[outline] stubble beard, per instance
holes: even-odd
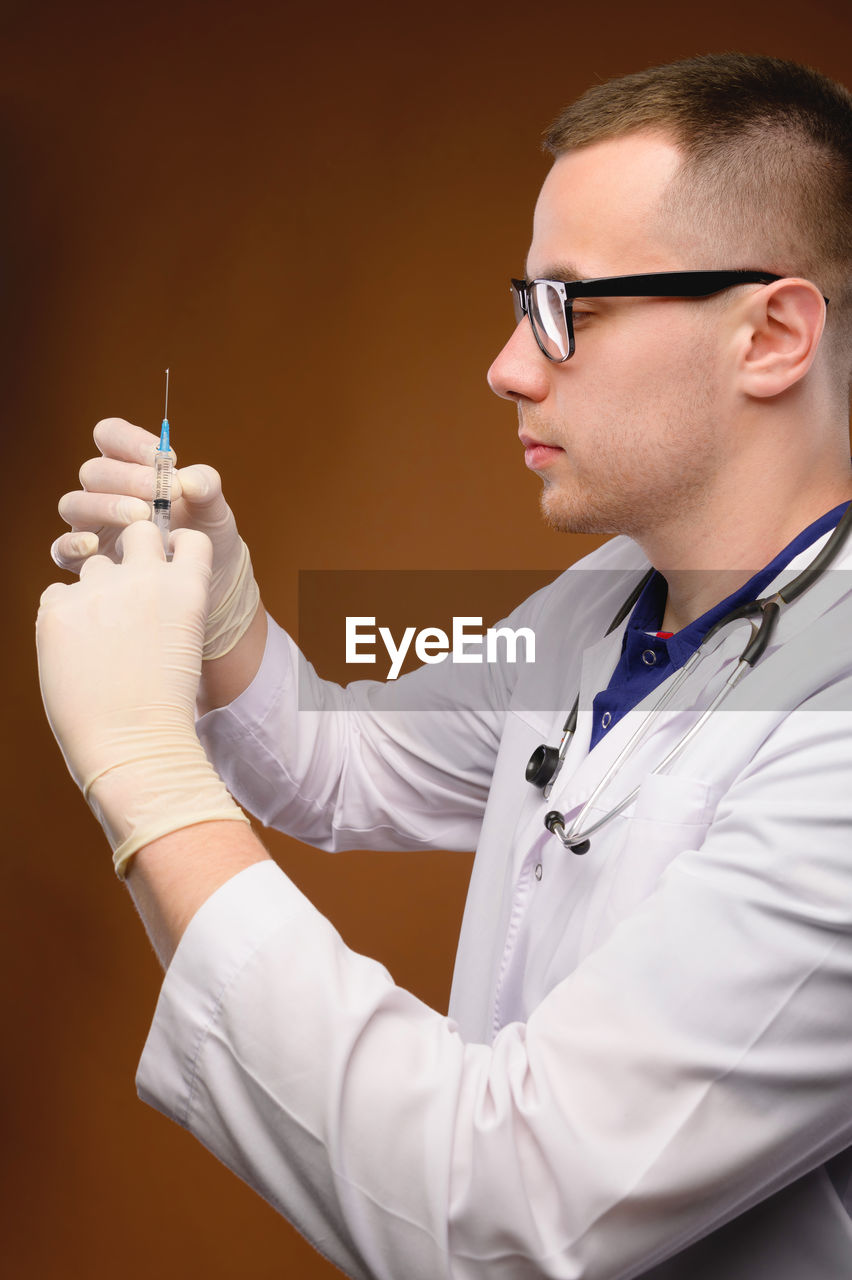
[[[540,508],[544,521],[548,528],[558,533],[596,534],[605,535],[636,532],[633,528],[628,529],[628,513],[603,509],[600,503],[592,500],[582,501],[576,496],[562,492],[557,485],[544,483],[540,496]]]
[[[674,528],[680,521],[690,521],[709,499],[719,461],[710,433],[685,432],[681,421],[672,425],[671,435],[664,433],[656,448],[648,455],[636,446],[637,442],[626,438],[614,449],[612,459],[598,459],[595,468],[602,478],[594,482],[579,475],[566,455],[563,464],[571,470],[561,478],[544,476],[539,505],[546,525],[556,532],[603,535],[626,535],[640,542],[644,536],[664,525]],[[629,465],[619,465],[619,460],[629,460]]]

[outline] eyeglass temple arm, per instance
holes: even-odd
[[[699,297],[706,296],[740,284],[758,283],[765,284],[772,283],[783,278],[770,272],[751,270],[732,270],[728,271],[688,272],[667,272],[621,277],[593,279],[580,282],[563,282],[568,297],[642,297],[665,296]]]

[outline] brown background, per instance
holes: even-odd
[[[483,373],[509,329],[507,276],[521,272],[535,193],[546,167],[537,136],[559,107],[593,80],[696,52],[734,48],[798,58],[851,83],[847,0],[646,4],[570,5],[550,0],[296,5],[243,2],[0,3],[3,156],[2,252],[6,603],[3,904],[3,1254],[6,1274],[31,1277],[328,1276],[334,1273],[270,1210],[175,1127],[136,1102],[132,1078],[158,991],[159,973],[94,822],[66,774],[38,702],[31,626],[41,588],[56,577],[46,550],[60,529],[54,503],[74,482],[98,418],[116,413],[156,429],[161,415],[162,368],[172,366],[171,422],[181,461],[208,460],[221,468],[271,612],[294,626],[298,569],[559,568],[593,543],[549,534],[538,522],[535,479],[524,474],[512,408],[491,398]],[[461,855],[326,857],[273,834],[269,846],[356,948],[383,959],[397,980],[444,1010],[470,859]]]

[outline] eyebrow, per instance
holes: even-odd
[[[551,280],[566,283],[576,283],[590,278],[580,273],[573,265],[566,263],[545,268],[543,273],[533,278]],[[530,280],[528,264],[524,263],[525,278]]]

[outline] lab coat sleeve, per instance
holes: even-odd
[[[852,786],[852,732],[849,685],[824,691],[777,727],[722,798],[705,843],[676,857],[656,889],[523,1023],[504,1027],[490,1046],[463,1043],[451,1022],[395,986],[383,967],[352,952],[276,866],[251,867],[219,890],[191,922],[167,975],[137,1081],[142,1097],[179,1121],[293,1221],[319,1249],[354,1277],[473,1280],[631,1280],[852,1144]]]
[[[199,718],[196,729],[209,757],[236,799],[265,823],[324,849],[474,849],[479,832],[516,668],[508,662],[428,665],[393,682],[357,681],[344,688],[320,679],[289,636],[270,619],[267,645],[261,669],[249,689],[233,703]],[[547,597],[547,588],[527,601],[504,625],[534,626]]]

